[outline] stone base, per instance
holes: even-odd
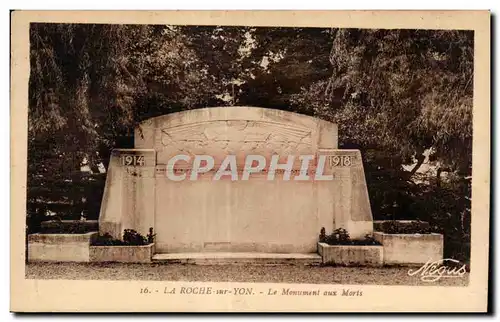
[[[135,263],[147,263],[151,262],[151,260],[154,248],[154,244],[148,244],[150,245],[138,246],[90,246],[89,252],[90,254],[90,262],[112,262]]]
[[[75,262],[89,262],[89,246],[92,239],[97,235],[97,231],[84,234],[30,234],[28,237],[28,261],[32,262],[36,261]]]
[[[212,253],[172,253],[156,254],[152,257],[154,262],[178,263],[185,264],[210,265],[281,265],[285,264],[292,265],[317,265],[321,263],[321,256],[315,253],[265,253],[251,252],[245,253],[223,252],[214,252]]]
[[[388,265],[421,265],[426,263],[430,260],[432,262],[443,259],[443,235],[434,233],[430,234],[388,234],[380,232],[374,232],[374,238],[383,245],[384,259],[384,263]]]
[[[330,245],[320,242],[318,245],[318,253],[321,255],[323,264],[343,265],[348,266],[381,266],[384,264],[383,251],[383,247],[381,246],[334,245]]]

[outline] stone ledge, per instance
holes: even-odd
[[[330,245],[320,242],[318,244],[318,253],[321,255],[323,264],[343,265],[350,266],[381,266],[384,264],[383,251],[383,247],[374,245],[374,246],[344,245]]]
[[[28,237],[28,262],[38,261],[71,262],[89,262],[89,248],[91,240],[97,235],[97,231],[84,234],[30,234]]]
[[[152,261],[159,262],[188,264],[205,265],[280,265],[284,264],[289,265],[316,265],[321,263],[321,257],[315,253],[273,253],[251,252],[203,252],[199,253],[165,253],[155,254]]]

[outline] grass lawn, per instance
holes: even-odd
[[[261,265],[226,265],[220,266],[200,265],[164,264],[159,263],[149,264],[96,263],[28,263],[26,267],[26,279],[59,279],[88,280],[142,280],[220,282],[250,282],[273,283],[338,284],[365,284],[390,285],[467,286],[469,278],[468,274],[462,278],[443,278],[436,282],[422,282],[418,276],[408,276],[409,267],[333,267],[290,265],[265,266]]]

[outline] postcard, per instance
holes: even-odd
[[[484,312],[488,310],[490,187],[490,11],[12,11],[11,20],[11,312]]]

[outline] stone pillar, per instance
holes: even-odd
[[[327,161],[325,167],[325,174],[332,174],[334,177],[333,181],[328,182],[331,186],[331,197],[333,200],[333,229],[342,228],[346,229],[352,239],[363,239],[367,234],[371,235],[373,232],[373,220],[367,187],[360,150],[348,150],[320,149],[318,155],[325,155]]]
[[[155,177],[156,155],[155,150],[147,149],[113,149],[111,155],[101,207],[99,221],[99,230],[101,234],[108,233],[115,238],[122,239],[124,229],[133,229],[146,236],[150,227],[154,227],[155,201]]]

